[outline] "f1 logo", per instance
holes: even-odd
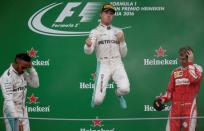
[[[88,2],[82,10],[78,16],[81,17],[82,17],[80,21],[81,22],[89,22],[99,9],[100,9],[101,3],[97,2]],[[71,10],[74,8],[76,8],[80,6],[82,2],[71,2],[67,3],[67,4],[63,10],[60,14],[55,21],[56,22],[62,22],[66,19],[65,18],[73,16],[74,12],[74,11]]]

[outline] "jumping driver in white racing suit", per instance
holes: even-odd
[[[97,60],[97,66],[96,77],[95,86],[92,98],[92,107],[94,107],[101,104],[103,101],[106,94],[106,87],[110,79],[114,80],[117,86],[116,93],[119,99],[120,104],[123,109],[127,108],[127,104],[123,96],[128,94],[130,90],[129,86],[130,86],[127,74],[126,73],[121,57],[122,57],[126,56],[127,52],[127,48],[123,32],[122,30],[111,25],[112,20],[114,13],[115,15],[115,10],[111,4],[104,4],[100,15],[101,17],[101,22],[96,28],[91,31],[89,36],[84,47],[84,50],[86,54],[91,54],[95,49]]]
[[[15,61],[3,74],[0,79],[1,87],[4,99],[4,104],[3,111],[4,117],[9,119],[5,119],[6,129],[6,131],[30,131],[29,123],[29,119],[22,119],[24,118],[28,118],[27,110],[26,109],[25,105],[25,101],[27,90],[27,86],[35,87],[35,88],[39,86],[39,80],[38,75],[34,68],[35,67],[32,67],[31,57],[26,53],[21,53],[16,55]]]

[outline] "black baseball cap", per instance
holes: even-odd
[[[115,10],[112,4],[108,3],[107,3],[103,5],[101,12],[105,12],[110,11],[114,14],[115,14]]]

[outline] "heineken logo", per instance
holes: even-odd
[[[144,112],[157,112],[157,110],[151,105],[144,105]],[[169,105],[165,105],[167,106],[164,108],[165,109],[161,111],[167,112],[170,111],[170,106]]]
[[[37,56],[37,52],[39,51],[37,51],[33,48],[31,48],[28,52],[27,50],[28,55],[33,58],[33,57],[36,58]]]
[[[30,107],[26,106],[28,112],[50,112],[50,106],[34,106]]]
[[[30,97],[26,97],[29,99],[29,104],[33,104],[34,102],[34,104],[38,103],[38,97],[36,97],[33,93]]]
[[[39,97],[35,96],[35,95],[33,92],[32,95],[28,97],[27,98],[27,103],[26,101],[27,105],[26,108],[28,112],[37,112],[35,113],[42,112],[50,112],[50,105],[46,105],[45,107],[45,105],[41,105],[39,101]]]
[[[161,47],[155,50],[156,54],[155,56],[158,57],[163,57],[168,56],[164,53],[166,53],[166,50]]]
[[[92,123],[89,128],[80,128],[80,131],[115,131],[115,128],[108,129],[104,127],[103,122],[102,124],[103,121],[97,117],[93,120],[92,119]]]
[[[103,125],[102,124],[102,120],[98,119],[98,118],[97,116],[95,120],[92,120],[92,125],[90,126],[95,127],[102,127]]]
[[[30,50],[27,50],[28,55],[32,58],[33,58],[32,63],[32,65],[37,66],[49,66],[50,64],[50,59],[44,60],[40,59],[38,55],[38,51],[36,49],[32,47]]]
[[[155,54],[153,59],[147,58],[144,59],[144,64],[145,66],[160,65],[177,65],[178,63],[177,57],[176,59],[171,59],[167,58],[168,55],[166,54],[167,52],[168,51],[160,46],[159,48],[155,50]]]
[[[79,85],[80,89],[94,89],[95,87],[95,82],[97,78],[97,76],[95,72],[90,74],[92,75],[91,76],[88,81],[80,82],[79,84],[80,86]],[[115,86],[114,80],[113,82],[112,80],[109,84],[108,83],[106,88],[109,89],[113,89]]]

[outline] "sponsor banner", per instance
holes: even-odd
[[[152,105],[144,105],[144,112],[156,112],[158,110],[154,109],[154,107]],[[168,105],[165,107],[166,108],[161,111],[168,111],[166,112],[170,111],[170,107],[172,107]]]
[[[44,35],[55,36],[86,36],[88,35],[91,28],[95,28],[92,26],[95,25],[99,22],[100,22],[99,13],[100,13],[103,2],[61,2],[57,3],[51,3],[47,5],[46,5],[37,11],[29,18],[28,25],[29,29],[36,33]],[[116,11],[115,17],[116,16],[117,17],[121,16],[122,17],[130,17],[135,16],[138,12],[142,11],[143,12],[160,12],[165,11],[165,6],[163,5],[149,6],[141,5],[137,2],[124,2],[114,1],[110,3],[112,3]],[[127,29],[132,27],[133,26],[127,24],[120,28],[124,29]],[[56,13],[56,10],[60,10],[60,11]]]
[[[144,65],[147,66],[154,66],[169,65],[177,65],[178,63],[178,62],[177,58],[173,59],[169,59],[167,53],[166,55],[167,50],[166,50],[161,47],[159,47],[159,48],[155,50],[156,55],[155,53],[154,57],[156,58],[151,59],[153,58],[145,58],[144,61]]]
[[[33,66],[50,66],[50,59],[40,59],[42,58],[38,56],[38,51],[36,50],[32,47],[30,50],[27,50],[28,55],[32,58],[33,58],[32,63]]]
[[[114,4],[113,5],[116,11],[116,15],[115,13],[116,16],[121,16],[125,17],[132,16],[132,17],[136,15],[138,11],[139,12],[161,12],[165,11],[165,6],[163,5],[157,5],[153,6],[149,5],[148,6],[144,5],[142,5],[138,2],[134,1],[135,2],[121,1],[115,1],[110,3]]]
[[[110,129],[105,127],[103,123],[102,122],[104,121],[100,120],[97,116],[96,119],[92,120],[92,125],[91,123],[90,127],[84,128],[80,128],[80,130],[78,131],[115,131],[115,128],[110,128]]]
[[[79,84],[79,88],[82,89],[94,89],[95,87],[96,73],[92,73],[91,76],[91,77],[88,81],[84,82],[80,82]],[[115,83],[113,82],[115,81],[111,81],[111,83],[110,81],[106,88],[108,89],[112,89],[116,87]]]
[[[31,96],[27,97],[27,101],[26,104],[27,102],[26,108],[28,112],[45,113],[50,112],[51,112],[51,106],[49,105],[42,105],[39,100],[39,97],[38,97],[33,94]]]

